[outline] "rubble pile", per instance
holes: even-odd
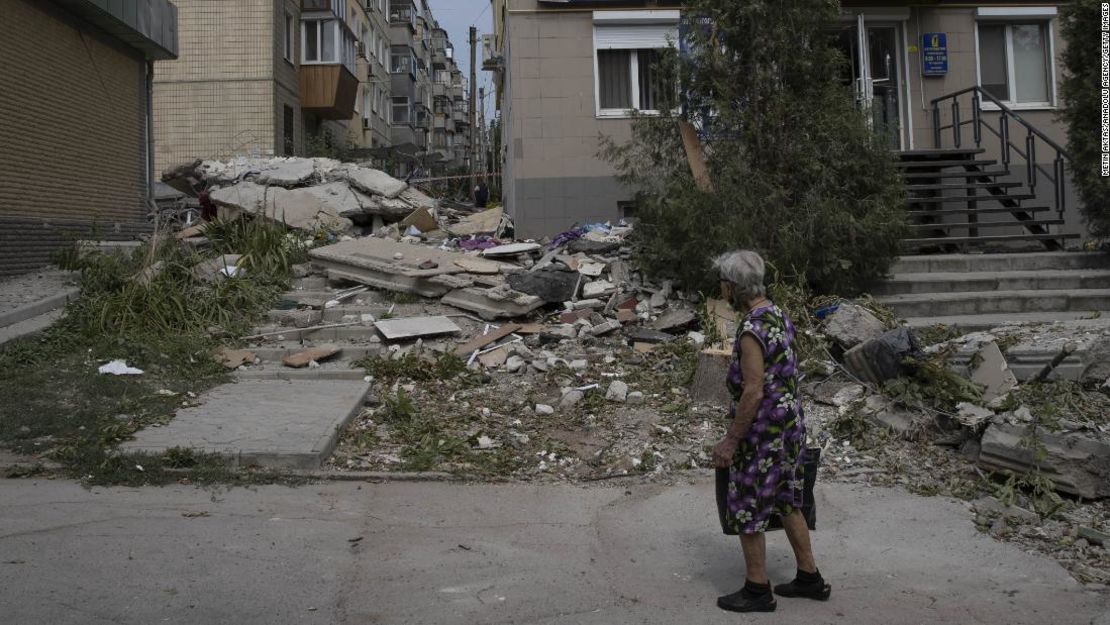
[[[250,354],[275,354],[273,360],[229,358],[230,365],[248,370],[293,369],[328,375],[368,375],[374,389],[365,409],[344,432],[328,468],[335,471],[437,471],[490,479],[598,481],[624,477],[667,479],[711,467],[709,449],[724,429],[729,399],[723,382],[738,319],[726,303],[683,292],[672,283],[650,281],[632,264],[629,224],[579,225],[548,240],[515,240],[512,223],[500,208],[482,210],[439,202],[381,172],[325,159],[239,160],[226,163],[203,162],[192,168],[226,216],[249,214],[282,221],[295,230],[330,233],[297,274],[301,290],[290,292],[252,342]],[[1053,554],[1086,583],[1110,584],[1110,556],[1099,538],[1107,529],[1110,470],[1110,324],[1067,322],[1037,326],[1014,326],[921,346],[918,333],[881,320],[866,303],[841,302],[801,313],[828,351],[805,366],[808,445],[822,447],[822,478],[860,481],[973,500],[972,511],[984,531]],[[1049,363],[1039,356],[1045,349],[1059,353]]]

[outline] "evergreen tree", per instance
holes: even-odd
[[[614,164],[622,181],[639,193],[641,262],[652,273],[678,278],[691,287],[715,291],[716,279],[708,264],[714,254],[737,247],[756,248],[771,262],[776,280],[803,280],[817,292],[853,295],[885,275],[905,233],[904,187],[887,140],[872,131],[841,77],[852,72],[832,43],[830,28],[835,26],[840,4],[834,0],[692,0],[686,15],[698,16],[689,32],[688,53],[665,53],[657,71],[661,83],[682,85],[662,109],[686,113],[636,117],[631,142],[621,145],[604,138],[601,154]],[[713,190],[706,193],[695,188],[675,122],[682,115],[699,125],[706,136]],[[671,89],[661,89],[664,99],[671,96]]]
[[[1071,172],[1083,213],[1093,235],[1103,237],[1110,237],[1110,178],[1101,176],[1101,2],[1093,0],[1077,0],[1062,8],[1061,31],[1068,44],[1064,55],[1065,73],[1061,87],[1065,106],[1060,116],[1068,125],[1068,146]]]

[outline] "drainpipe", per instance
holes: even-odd
[[[154,208],[154,195],[153,191],[154,175],[154,139],[153,116],[153,93],[154,61],[148,59],[146,63],[146,118],[145,122],[146,146],[146,166],[147,200],[148,208]]]

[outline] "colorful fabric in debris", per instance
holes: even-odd
[[[773,512],[784,516],[802,506],[804,487],[803,460],[806,435],[802,405],[798,384],[798,364],[794,346],[795,328],[787,316],[774,304],[749,312],[737,332],[726,383],[734,399],[739,402],[743,387],[743,376],[740,364],[741,338],[745,333],[753,336],[761,346],[764,358],[764,396],[756,416],[734,455],[730,469],[727,499],[728,520],[738,533],[752,534],[764,531]]]

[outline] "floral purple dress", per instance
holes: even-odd
[[[777,305],[769,305],[751,311],[743,320],[737,334],[727,380],[729,391],[738,402],[744,385],[740,362],[740,337],[745,334],[751,334],[762,347],[764,358],[764,397],[751,427],[740,443],[728,472],[728,481],[724,519],[733,533],[753,534],[765,531],[772,513],[786,515],[803,506],[803,465],[806,434],[801,400],[799,395],[797,357],[793,347],[795,332],[793,324]]]

